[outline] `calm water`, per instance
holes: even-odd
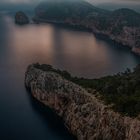
[[[70,73],[76,76],[81,76],[90,78],[94,78],[116,73],[125,70],[128,66],[128,68],[132,68],[136,66],[140,61],[139,57],[138,57],[133,54],[127,49],[111,42],[106,42],[96,38],[93,34],[85,32],[75,31],[70,30],[66,29],[61,29],[49,24],[20,26],[15,25],[12,19],[8,16],[1,14],[0,19],[0,87],[0,139],[3,140],[60,140],[71,140],[73,139],[62,124],[60,120],[57,119],[55,115],[52,114],[50,110],[46,109],[34,101],[32,99],[26,91],[24,87],[24,74],[28,65],[34,62],[47,63],[52,65],[56,67],[56,68],[68,70]]]

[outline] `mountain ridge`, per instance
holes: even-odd
[[[43,3],[45,2],[38,4],[40,5],[36,7],[34,20],[40,22],[45,22],[49,21],[68,24],[74,26],[79,25],[92,29],[93,33],[98,33],[106,35],[111,39],[123,45],[128,46],[135,52],[140,54],[140,14],[133,10],[126,8],[122,8],[117,10],[111,11],[106,10],[96,7],[89,3],[84,1],[78,1],[74,2],[74,1],[70,2],[70,1],[66,2],[62,1],[57,1],[57,3],[51,2],[50,1]]]

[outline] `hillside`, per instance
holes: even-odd
[[[90,91],[91,93],[99,95],[99,99],[100,98],[106,102],[107,104],[111,104],[113,109],[116,111],[121,113],[121,114],[133,117],[140,117],[140,88],[139,84],[140,80],[140,66],[138,66],[132,71],[131,72],[128,68],[125,72],[116,74],[117,75],[103,77],[98,79],[93,79],[75,78],[70,78],[72,81],[80,85]],[[92,92],[96,90],[96,92]]]
[[[126,46],[129,46],[132,50],[133,51],[139,54],[140,54],[140,14],[132,10],[125,8],[119,9],[112,12],[113,11],[108,11],[94,6],[89,3],[82,0],[82,1],[76,0],[78,1],[60,0],[56,2],[48,0],[45,2],[41,3],[36,7],[34,21],[41,22],[49,22],[64,23],[75,26],[77,25],[81,25],[87,28],[88,28],[92,29],[94,33],[96,33],[103,34],[107,36],[111,39]]]
[[[71,18],[73,19],[77,19],[81,20],[85,18],[91,13],[95,12],[97,14],[101,14],[106,13],[106,11],[99,8],[97,8],[88,3],[88,2],[76,0],[77,1],[71,0],[73,1],[67,0],[57,0],[59,1],[52,0],[48,0],[46,1],[41,3],[36,7],[35,12],[36,16],[40,18],[42,18],[48,20],[53,20],[66,21],[66,20]]]

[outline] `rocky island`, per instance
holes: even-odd
[[[105,10],[94,6],[91,4],[82,0],[70,0],[72,1],[66,0],[58,0],[57,2],[53,0],[48,0],[45,2],[43,2],[38,5],[35,10],[35,14],[34,21],[38,22],[42,22],[63,23],[73,26],[81,26],[86,28],[90,28],[95,34],[99,34],[104,35],[108,37],[112,40],[130,48],[134,53],[140,54],[140,14],[133,10],[125,8],[120,9],[112,11]]]
[[[15,23],[20,25],[24,25],[29,23],[29,19],[24,12],[19,11],[19,12],[16,13],[15,18]]]
[[[61,71],[55,69],[48,65],[33,64],[28,66],[25,77],[25,87],[29,90],[33,97],[45,105],[49,107],[55,111],[57,115],[59,115],[63,120],[70,132],[76,136],[78,140],[116,140],[140,140],[140,121],[137,119],[124,116],[120,115],[120,114],[113,111],[106,105],[102,101],[98,99],[92,94],[80,86],[68,80],[69,76],[66,72],[62,72],[67,76],[62,76]]]

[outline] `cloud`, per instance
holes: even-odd
[[[110,2],[115,3],[139,3],[140,5],[140,0],[85,0],[93,3],[112,3]]]
[[[139,3],[140,5],[140,0],[84,0],[92,3],[111,3],[109,2],[116,3]],[[46,1],[44,0],[0,0],[0,3],[34,3],[42,1]]]
[[[40,0],[0,0],[0,3],[32,3],[42,1]]]

